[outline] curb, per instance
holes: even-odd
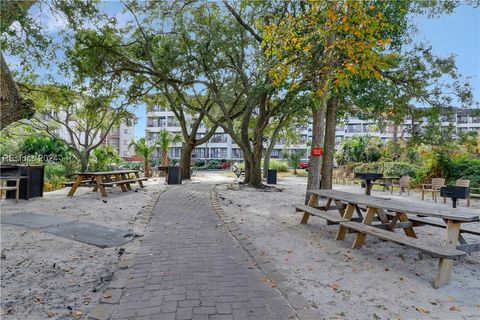
[[[111,318],[116,309],[121,297],[123,290],[127,283],[130,275],[130,270],[128,270],[133,264],[135,255],[140,246],[141,240],[128,243],[129,245],[125,252],[119,259],[117,263],[117,269],[114,273],[114,280],[110,282],[101,294],[100,299],[92,312],[88,315],[88,319],[95,320],[107,320]],[[171,189],[172,188],[167,186],[164,190],[161,190],[157,197],[153,196],[142,210],[141,218],[139,221],[139,227],[145,230],[154,214],[154,209],[162,194]]]
[[[258,249],[252,243],[239,229],[233,220],[229,217],[223,209],[220,204],[219,194],[217,188],[220,185],[216,184],[210,191],[211,200],[213,209],[220,219],[224,222],[225,226],[232,237],[237,240],[240,246],[248,253],[255,263],[258,269],[265,274],[269,281],[274,283],[276,288],[290,305],[296,312],[296,317],[300,320],[317,320],[323,317],[320,314],[308,308],[309,303],[303,296],[299,294],[285,282],[286,278],[284,274],[280,271],[273,262],[269,261],[266,257],[261,255]]]

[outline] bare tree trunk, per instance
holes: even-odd
[[[23,119],[27,119],[33,116],[35,111],[33,101],[29,99],[25,99],[21,97],[10,71],[3,56],[3,53],[0,53],[0,126],[0,130],[4,128],[11,123]]]
[[[313,128],[312,129],[312,143],[311,148],[319,148],[323,146],[324,138],[324,121],[326,109],[324,99],[322,99],[322,105],[318,107],[314,107],[312,111]],[[310,157],[309,165],[307,185],[307,190],[315,190],[319,189],[320,185],[320,178],[322,158],[317,156],[313,157]],[[305,197],[305,203],[307,203],[309,199],[309,194],[307,193]]]
[[[82,172],[86,172],[88,170],[88,166],[89,156],[88,154],[79,152],[79,158]]]
[[[249,157],[244,153],[245,173],[244,183],[248,184],[250,180],[250,157]]]
[[[182,175],[182,179],[191,179],[191,158],[193,150],[195,147],[194,143],[192,143],[188,142],[184,144],[184,147],[182,151],[181,159]]]
[[[335,146],[336,115],[337,108],[338,104],[338,97],[335,96],[328,99],[327,104],[325,131],[322,172],[321,185],[321,189],[332,189],[333,165]]]

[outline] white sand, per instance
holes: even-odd
[[[98,300],[102,287],[111,277],[119,257],[119,248],[100,248],[39,231],[12,225],[1,225],[1,247],[2,251],[1,268],[1,319],[53,319],[66,317],[83,318],[93,307]],[[137,184],[132,185],[133,190],[125,193],[118,188],[108,188],[108,198],[102,198],[99,194],[91,192],[91,188],[79,188],[72,198],[67,198],[68,188],[46,193],[43,198],[33,198],[27,201],[22,200],[17,204],[11,199],[1,201],[1,215],[26,212],[61,216],[114,228],[131,230],[138,234],[143,234],[144,224],[140,223],[142,216],[142,209],[152,197],[156,197],[165,187],[162,178],[154,178],[145,183],[146,188],[140,189]],[[138,239],[121,246],[125,249]]]
[[[434,289],[432,285],[439,260],[426,255],[420,260],[418,251],[368,237],[363,248],[352,250],[350,247],[354,238],[353,234],[348,234],[345,241],[334,241],[338,226],[327,226],[323,219],[311,217],[307,225],[299,225],[301,214],[294,213],[293,204],[303,203],[306,186],[306,178],[279,178],[278,186],[283,192],[263,192],[250,189],[236,190],[227,189],[225,185],[219,186],[219,191],[224,209],[264,255],[276,264],[286,277],[289,285],[308,299],[312,308],[317,308],[327,319],[480,319],[480,253],[475,253],[455,264],[450,284],[439,289]],[[429,227],[422,227],[416,231],[419,237],[428,239],[431,243],[442,244],[444,229]],[[409,197],[405,195],[401,199],[416,202],[421,202],[419,194],[414,193]],[[335,188],[362,193],[363,189],[356,187],[335,186]],[[466,240],[480,241],[479,237],[466,235]],[[373,191],[374,195],[391,195],[378,191]],[[480,204],[476,200],[474,207],[479,208]]]

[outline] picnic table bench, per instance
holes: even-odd
[[[462,227],[462,223],[478,222],[480,214],[477,210],[462,208],[435,208],[386,198],[382,198],[333,190],[309,190],[310,197],[308,205],[295,205],[296,210],[303,212],[301,223],[307,223],[310,216],[316,216],[327,220],[328,224],[335,224],[339,226],[335,240],[344,240],[348,231],[353,230],[357,235],[351,248],[360,248],[368,235],[399,244],[408,246],[439,258],[438,270],[434,282],[434,287],[437,288],[448,283],[452,272],[453,261],[475,251],[480,251],[480,243],[467,244],[461,233],[468,233],[480,236],[480,230],[476,228]],[[418,238],[414,228],[425,225],[440,227],[445,229],[445,241],[443,245],[435,245]],[[326,198],[328,202],[323,206],[317,207],[319,197]],[[396,229],[404,229],[405,235],[393,232]],[[352,217],[356,211],[358,218]],[[337,212],[328,212],[333,210]]]
[[[91,182],[94,186],[93,190],[95,193],[98,189],[103,197],[108,197],[105,187],[119,186],[123,192],[127,192],[128,190],[132,190],[131,183],[138,183],[141,188],[145,187],[142,182],[149,179],[145,177],[140,177],[139,170],[117,170],[119,171],[95,172],[84,172],[76,173],[76,178],[72,185],[70,190],[67,196],[73,196],[76,190],[82,183],[87,182]],[[130,177],[133,173],[134,177]]]

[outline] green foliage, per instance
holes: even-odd
[[[117,167],[121,163],[121,159],[116,150],[111,147],[113,146],[102,146],[94,149],[94,156],[91,160],[89,165],[89,169],[93,171],[103,171]]]
[[[155,146],[149,146],[146,142],[145,138],[140,138],[136,143],[133,139],[130,143],[128,147],[133,147],[136,154],[139,155],[143,156],[145,161],[149,161],[151,156],[154,152],[155,150]]]
[[[454,184],[457,179],[463,179],[470,180],[470,186],[474,188],[480,188],[480,159],[461,159],[450,162],[450,166],[451,170],[449,170],[449,176],[447,176],[447,180],[449,184]]]
[[[30,155],[45,156],[56,155],[60,159],[64,157],[69,153],[69,149],[63,141],[50,137],[39,135],[35,136],[29,137],[24,140],[21,150],[24,155]]]
[[[373,162],[378,161],[381,157],[381,150],[382,144],[380,139],[374,137],[366,136],[355,136],[343,140],[338,151],[335,156],[336,160],[339,165],[344,165],[350,162]]]
[[[275,169],[279,172],[287,172],[288,170],[288,162],[279,160],[271,159],[269,163],[269,168],[271,169]],[[297,165],[298,167],[298,163],[297,161]]]
[[[44,187],[44,191],[52,191],[57,190],[63,188],[65,182],[67,181],[66,176],[67,170],[62,164],[53,162],[46,162],[44,170],[45,178]]]
[[[171,144],[177,143],[182,141],[182,139],[180,135],[174,135],[167,130],[165,129],[160,132],[160,134],[157,143],[160,147],[160,148],[164,153],[168,152],[168,150]]]

